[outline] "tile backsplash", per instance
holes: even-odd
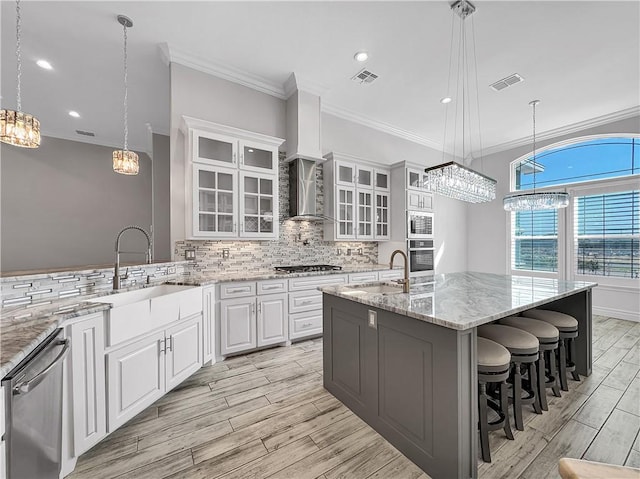
[[[196,253],[196,260],[188,265],[187,271],[192,270],[196,272],[230,272],[250,269],[261,270],[269,269],[275,266],[303,264],[329,264],[343,266],[349,265],[374,264],[378,262],[378,246],[376,242],[336,242],[324,241],[323,222],[299,221],[289,220],[289,185],[288,163],[284,162],[284,154],[280,154],[279,175],[280,229],[278,240],[264,241],[194,240],[177,241],[175,247],[175,260],[185,260],[185,250],[195,249]],[[324,204],[323,167],[320,163],[316,169],[317,211],[322,213]],[[229,258],[223,258],[223,250],[229,250]]]

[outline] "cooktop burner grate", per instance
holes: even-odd
[[[342,270],[342,266],[326,265],[294,265],[290,266],[276,266],[275,269],[276,272],[288,273],[311,272],[334,271]]]

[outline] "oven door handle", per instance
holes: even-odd
[[[15,394],[26,394],[44,380],[50,371],[60,362],[65,358],[68,353],[70,345],[69,339],[57,340],[57,345],[63,345],[63,349],[53,361],[44,369],[31,379],[20,384],[14,387],[13,392]]]

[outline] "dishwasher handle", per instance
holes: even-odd
[[[69,339],[61,339],[63,340],[58,340],[56,345],[63,345],[63,349],[53,361],[44,369],[31,379],[13,387],[13,394],[25,394],[35,387],[46,378],[47,374],[60,362],[65,358],[68,353],[70,345]]]

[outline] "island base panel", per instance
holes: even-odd
[[[477,478],[477,409],[476,330],[458,331],[427,323],[394,313],[325,294],[323,311],[324,387],[417,465],[434,478]]]

